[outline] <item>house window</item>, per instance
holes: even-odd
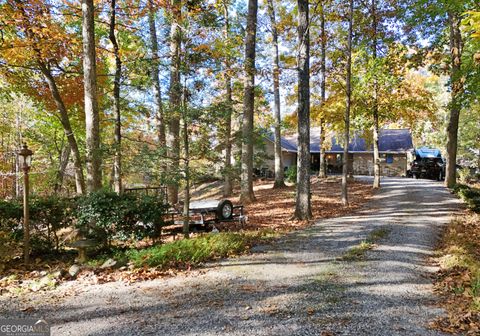
[[[388,164],[392,164],[394,160],[393,157],[393,155],[391,154],[387,154],[386,157],[386,163]]]

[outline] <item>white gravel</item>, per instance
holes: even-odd
[[[16,299],[0,297],[0,317],[42,317],[53,325],[51,335],[316,335],[444,335],[428,328],[428,322],[445,312],[434,306],[435,300],[427,274],[435,270],[427,262],[441,228],[459,208],[460,202],[436,181],[384,178],[382,189],[364,209],[354,215],[320,221],[311,228],[290,234],[272,246],[259,246],[252,255],[208,265],[200,270],[176,277],[128,284],[117,282],[80,288],[73,282],[64,284],[53,291]],[[366,238],[370,232],[379,228],[385,228],[391,231],[363,261],[339,261],[343,253]],[[20,311],[29,306],[36,308],[32,312]]]

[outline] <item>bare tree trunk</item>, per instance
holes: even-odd
[[[373,151],[374,171],[374,175],[373,188],[376,189],[380,188],[380,167],[379,144],[379,124],[378,105],[374,105],[373,116],[374,120],[373,131]],[[376,94],[374,99],[375,101]]]
[[[231,195],[233,191],[232,174],[232,166],[231,162],[232,148],[231,134],[232,126],[233,102],[232,96],[231,71],[231,64],[230,55],[225,55],[225,68],[224,75],[226,94],[226,109],[227,107],[225,122],[225,147],[224,188],[223,193],[224,197],[232,196]],[[228,42],[229,36],[229,18],[228,5],[226,1],[223,1],[225,22],[224,29],[224,37]]]
[[[298,8],[298,71],[298,148],[297,171],[296,198],[295,218],[302,220],[306,220],[312,218],[310,187],[310,90],[309,59],[309,13],[308,0],[297,0]]]
[[[67,143],[62,150],[59,157],[59,167],[57,172],[56,179],[54,187],[54,191],[56,195],[60,192],[62,187],[65,174],[65,171],[67,167],[69,159],[70,158],[71,148],[68,142]]]
[[[185,238],[189,238],[189,226],[190,218],[189,214],[190,202],[190,184],[189,149],[189,144],[188,121],[187,101],[186,94],[186,84],[183,91],[183,134],[184,164],[185,183],[184,188],[184,200],[183,215],[184,219],[183,226],[183,233]]]
[[[115,118],[115,127],[114,131],[115,147],[113,171],[113,183],[114,191],[119,194],[122,193],[122,161],[121,142],[122,138],[121,133],[121,121],[120,98],[120,90],[122,70],[122,63],[119,54],[119,47],[115,36],[116,14],[116,0],[111,0],[111,12],[109,32],[109,38],[113,46],[115,61],[115,70],[113,94],[113,107]]]
[[[373,133],[374,175],[373,188],[376,189],[380,188],[380,168],[379,145],[379,122],[378,99],[378,80],[375,72],[373,82],[374,87],[373,98],[373,117],[374,121],[373,128]],[[372,53],[375,66],[377,57],[377,21],[376,0],[372,0],[371,17],[372,15]]]
[[[321,86],[321,105],[323,108],[326,100],[326,42],[325,19],[325,2],[323,2],[321,8],[320,24],[321,32]],[[324,120],[323,116],[320,120],[320,127],[319,160],[319,178],[326,178],[325,150],[324,146],[325,140],[325,129]]]
[[[248,0],[248,9],[246,33],[245,46],[245,74],[243,112],[242,135],[241,179],[241,189],[240,202],[245,203],[249,203],[255,200],[253,189],[253,135],[254,113],[254,96],[255,74],[255,57],[257,22],[257,16],[258,4],[257,0]]]
[[[155,119],[156,123],[158,142],[160,147],[164,148],[166,145],[165,124],[160,83],[159,78],[159,56],[157,35],[155,21],[155,13],[153,0],[148,0],[149,13],[148,16],[151,47],[151,53],[152,59],[150,73],[154,95],[154,100],[156,107]]]
[[[84,194],[86,190],[80,153],[68,116],[67,110],[62,99],[54,78],[50,71],[45,64],[39,62],[40,69],[46,80],[53,99],[57,107],[59,114],[59,118],[70,146],[73,157],[73,161],[75,172],[76,190],[77,194]]]
[[[451,89],[450,115],[447,130],[447,160],[445,184],[447,188],[452,188],[456,183],[456,163],[457,151],[458,129],[459,119],[461,107],[461,97],[463,90],[463,86],[461,76],[461,57],[463,46],[462,38],[460,28],[461,19],[459,15],[455,13],[449,12],[448,17],[450,32],[451,69],[450,73]]]
[[[284,178],[284,172],[281,142],[281,121],[280,98],[280,74],[279,59],[278,36],[274,5],[273,0],[267,0],[267,7],[272,31],[273,53],[273,79],[274,101],[274,118],[275,122],[274,127],[274,137],[275,159],[275,177],[274,188],[280,188],[285,187]]]
[[[170,35],[170,54],[171,58],[170,73],[169,104],[169,131],[167,139],[167,144],[169,148],[171,160],[170,170],[175,176],[178,172],[179,168],[180,142],[179,137],[180,128],[181,98],[180,65],[181,65],[180,56],[181,42],[182,38],[179,24],[181,19],[181,0],[173,0],[172,5],[172,11],[173,11]],[[178,203],[178,183],[175,181],[169,184],[168,191],[169,201],[173,204]]]
[[[82,0],[82,24],[83,46],[83,64],[84,80],[85,102],[86,140],[86,157],[87,179],[87,188],[88,192],[95,191],[101,188],[102,181],[101,174],[101,161],[100,138],[99,115],[96,76],[96,60],[95,43],[94,20],[94,7],[93,0]]]
[[[348,196],[348,171],[349,153],[348,148],[349,142],[350,120],[351,98],[352,89],[351,84],[351,74],[352,52],[353,24],[353,0],[350,0],[349,5],[349,14],[347,46],[346,83],[346,107],[344,119],[345,123],[344,146],[342,174],[342,201],[343,205],[347,206],[349,205]]]
[[[21,187],[20,176],[21,170],[20,163],[17,155],[15,158],[15,177],[14,181],[15,187],[15,198],[20,198],[21,196]],[[18,146],[23,143],[22,139],[23,139],[21,124],[21,115],[22,111],[17,110],[15,114],[16,128],[17,128],[16,135],[16,146]]]

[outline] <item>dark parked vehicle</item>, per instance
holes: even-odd
[[[411,163],[410,169],[408,172],[408,176],[415,178],[423,178],[434,179],[439,181],[444,179],[445,175],[445,163],[441,155],[440,150],[423,147],[415,150],[414,155],[415,159]]]

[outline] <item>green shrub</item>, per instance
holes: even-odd
[[[35,252],[37,244],[39,250],[51,249],[53,246],[57,251],[59,248],[59,239],[57,235],[57,230],[73,225],[73,209],[75,205],[73,200],[69,199],[52,196],[42,197],[32,199],[30,206],[30,216],[32,225],[36,228],[37,235],[36,240],[32,243],[32,247]]]
[[[162,216],[166,210],[162,200],[154,196],[142,196],[128,193],[120,195],[113,192],[103,191],[98,191],[82,197],[78,198],[75,214],[77,221],[77,225],[86,237],[96,239],[102,242],[106,243],[114,239],[125,240],[132,238],[141,239],[148,236],[153,237],[158,236],[163,222]]]
[[[136,207],[137,216],[138,222],[136,228],[136,237],[139,239],[146,237],[159,237],[161,233],[161,228],[164,224],[164,220],[163,216],[167,210],[167,206],[163,204],[163,200],[153,196],[142,196],[137,198]]]
[[[470,209],[478,213],[480,213],[480,189],[470,187],[466,185],[461,184],[457,184],[453,189],[453,191],[461,197]]]
[[[469,168],[462,168],[457,171],[458,180],[461,184],[465,184],[470,182],[473,177],[473,175],[470,170]]]
[[[285,173],[285,178],[288,182],[292,183],[296,183],[297,179],[297,166],[290,166]]]
[[[7,237],[12,240],[17,241],[21,239],[22,235],[22,229],[23,207],[22,203],[17,200],[13,200],[5,201],[0,200],[0,233],[3,232],[3,236]]]
[[[19,220],[22,218],[23,214],[23,207],[22,203],[17,200],[12,200],[8,201],[0,200],[0,224],[3,220],[10,219]]]
[[[159,236],[164,223],[163,219],[166,209],[162,199],[156,196],[129,194],[118,195],[112,192],[101,191],[73,199],[54,197],[41,197],[33,198],[30,203],[30,210],[31,246],[33,254],[40,254],[51,253],[53,249],[59,250],[60,244],[57,231],[62,228],[76,225],[86,238],[92,238],[104,243],[114,240],[140,239],[147,237],[155,238]],[[0,245],[5,246],[5,241],[9,241],[19,246],[23,236],[23,204],[17,200],[0,201]],[[0,249],[1,255],[5,255],[4,249]]]

